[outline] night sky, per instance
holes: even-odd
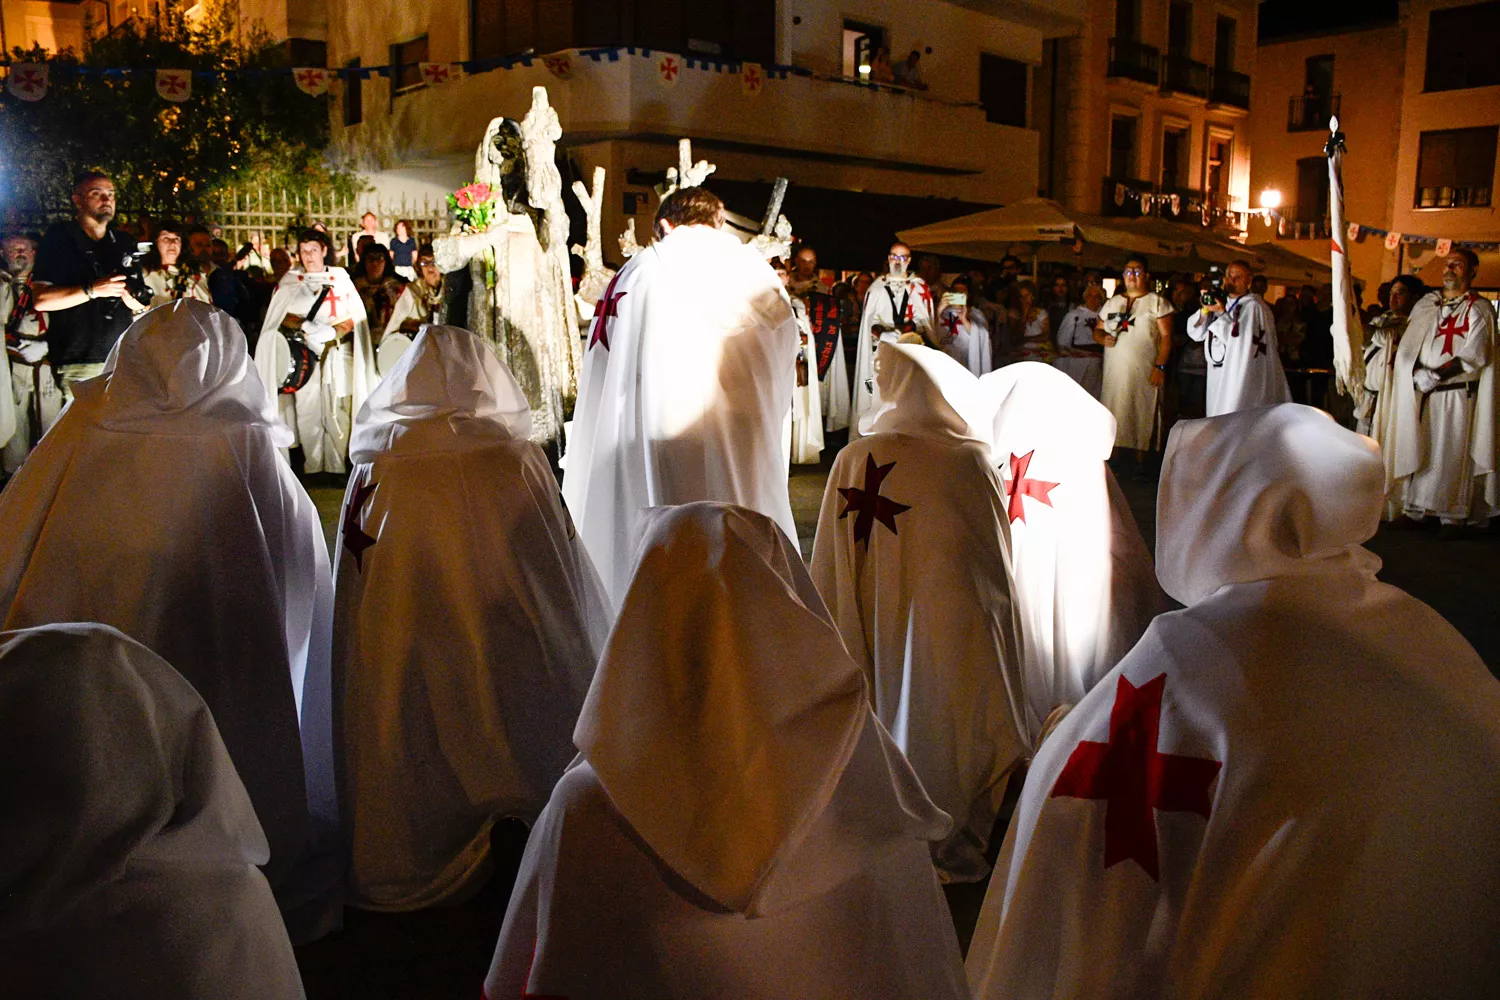
[[[1398,0],[1283,0],[1263,0],[1260,6],[1259,29],[1259,41],[1264,42],[1286,37],[1379,23],[1395,21],[1398,15]]]

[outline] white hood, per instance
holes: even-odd
[[[1338,425],[1323,410],[1288,403],[1179,423],[1171,433],[1162,469],[1158,500],[1156,557],[1158,578],[1166,593],[1184,604],[1195,605],[1225,585],[1323,571],[1336,561],[1361,562],[1373,574],[1380,560],[1360,546],[1376,533],[1384,501],[1383,469],[1377,444]]]
[[[989,442],[987,412],[979,390],[979,380],[964,366],[943,352],[923,346],[898,344],[882,341],[877,348],[879,407],[863,419],[861,434],[903,433],[921,436]]]

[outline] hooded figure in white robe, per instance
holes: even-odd
[[[146,311],[121,335],[101,376],[78,384],[73,402],[0,497],[0,619],[8,630],[71,620],[109,623],[175,665],[207,702],[270,843],[266,872],[295,941],[308,940],[338,925],[342,868],[333,782],[329,664],[333,591],[324,533],[311,499],[276,451],[288,437],[247,354],[244,335],[229,315],[203,302],[184,300]]]
[[[374,910],[407,910],[459,901],[490,874],[489,828],[505,816],[533,822],[574,753],[571,735],[610,624],[607,598],[566,512],[544,452],[530,440],[532,409],[518,383],[484,340],[461,328],[428,326],[368,399],[356,419],[336,581],[335,662],[340,679],[344,809],[352,835],[350,885],[355,905]]]
[[[1203,343],[1208,367],[1206,387],[1206,414],[1210,417],[1256,407],[1290,401],[1291,395],[1279,356],[1275,319],[1269,307],[1259,295],[1248,292],[1228,299],[1222,312],[1200,309],[1189,319],[1187,329],[1190,339]]]
[[[850,439],[862,434],[861,421],[879,405],[875,379],[875,358],[880,341],[897,342],[902,332],[916,332],[931,343],[935,338],[935,306],[930,289],[922,278],[907,273],[905,262],[892,260],[890,273],[876,278],[867,291],[863,307],[854,368],[854,382],[851,388]]]
[[[771,516],[796,545],[797,534],[789,500],[784,430],[796,385],[797,325],[790,302],[775,273],[757,252],[726,231],[706,225],[682,225],[632,257],[611,282],[599,304],[589,340],[563,480],[563,492],[578,529],[613,602],[619,603],[628,584],[644,508],[703,500],[731,502]]]
[[[1468,643],[1431,608],[1375,578],[1380,561],[1360,545],[1376,532],[1384,499],[1378,448],[1311,407],[1288,403],[1175,426],[1160,479],[1157,567],[1165,591],[1188,607],[1158,617],[1137,646],[1048,736],[1034,760],[968,953],[967,967],[975,998],[1172,998],[1176,1000],[1359,997],[1405,1000],[1493,996],[1500,990],[1500,835],[1500,687]]]
[[[946,354],[923,346],[882,343],[879,349],[881,409],[866,419],[865,434],[841,451],[830,473],[819,518],[811,570],[852,656],[865,668],[875,712],[907,756],[935,803],[956,819],[954,833],[933,851],[944,878],[953,881],[978,881],[990,870],[984,857],[1010,772],[1030,752],[1030,734],[1040,727],[1027,717],[1022,675],[1023,658],[1012,600],[1005,504],[987,444],[987,414],[974,376]]]
[[[1433,292],[1416,303],[1394,359],[1391,392],[1394,402],[1392,463],[1393,489],[1409,517],[1437,516],[1446,524],[1483,524],[1500,512],[1500,456],[1497,452],[1497,392],[1500,386],[1495,377],[1495,311],[1487,301],[1470,291],[1445,303],[1441,292]],[[1447,366],[1458,368],[1451,375],[1438,375]]]
[[[946,1000],[967,997],[953,924],[929,858],[928,841],[943,836],[949,826],[869,707],[862,672],[846,651],[793,545],[773,520],[723,503],[694,503],[651,512],[643,523],[642,559],[595,677],[574,737],[582,756],[559,782],[528,842],[484,992],[491,1000],[545,995],[580,1000],[659,1000],[663,998]]]
[[[303,449],[305,473],[345,471],[352,419],[379,378],[365,308],[346,271],[330,266],[321,272],[309,273],[297,267],[282,277],[269,305],[256,346],[255,363],[271,402],[279,407],[280,417],[294,433],[293,443]],[[300,326],[300,336],[319,360],[311,379],[297,392],[281,393],[279,389],[288,373],[285,369],[287,344],[280,329],[288,314],[305,317],[325,288],[329,290],[313,317]],[[341,335],[335,328],[346,321],[354,323],[351,332]]]
[[[1166,603],[1157,582],[1150,553],[1106,462],[1117,439],[1113,414],[1069,376],[1050,365],[1020,361],[979,380],[982,392],[994,410],[992,454],[1004,485],[1016,613],[1020,625],[1025,668],[1025,689],[1032,719],[1044,721],[1057,706],[1075,704],[1131,649]]]
[[[6,832],[0,842],[0,969],[6,970],[5,995],[13,997],[109,997],[113,1000],[300,1000],[304,994],[292,949],[266,880],[256,867],[269,856],[265,836],[203,700],[186,680],[161,658],[107,626],[69,623],[0,634],[0,802]]]

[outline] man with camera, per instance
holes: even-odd
[[[1247,262],[1235,260],[1225,271],[1222,289],[1205,290],[1201,296],[1201,309],[1188,325],[1188,337],[1204,344],[1208,368],[1206,391],[1206,415],[1211,417],[1259,406],[1292,401],[1278,351],[1275,320],[1267,303],[1250,290],[1253,275]]]
[[[136,241],[110,225],[115,215],[115,188],[108,176],[91,170],[77,177],[71,197],[77,213],[74,220],[53,225],[42,238],[33,272],[34,309],[47,315],[48,356],[65,401],[71,398],[73,383],[100,375],[111,348],[136,314],[147,308],[135,293],[144,290]]]

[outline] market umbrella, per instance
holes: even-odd
[[[1183,253],[1183,245],[1131,230],[1123,221],[1071,212],[1049,199],[1031,198],[990,210],[900,232],[897,236],[914,250],[999,262],[1019,245],[1047,250],[1041,259],[1072,259],[1075,240],[1081,240],[1086,255],[1100,248],[1153,255]]]
[[[1253,244],[1247,248],[1259,262],[1261,271],[1271,283],[1288,285],[1319,284],[1331,281],[1332,270],[1328,263],[1305,257],[1273,242]]]

